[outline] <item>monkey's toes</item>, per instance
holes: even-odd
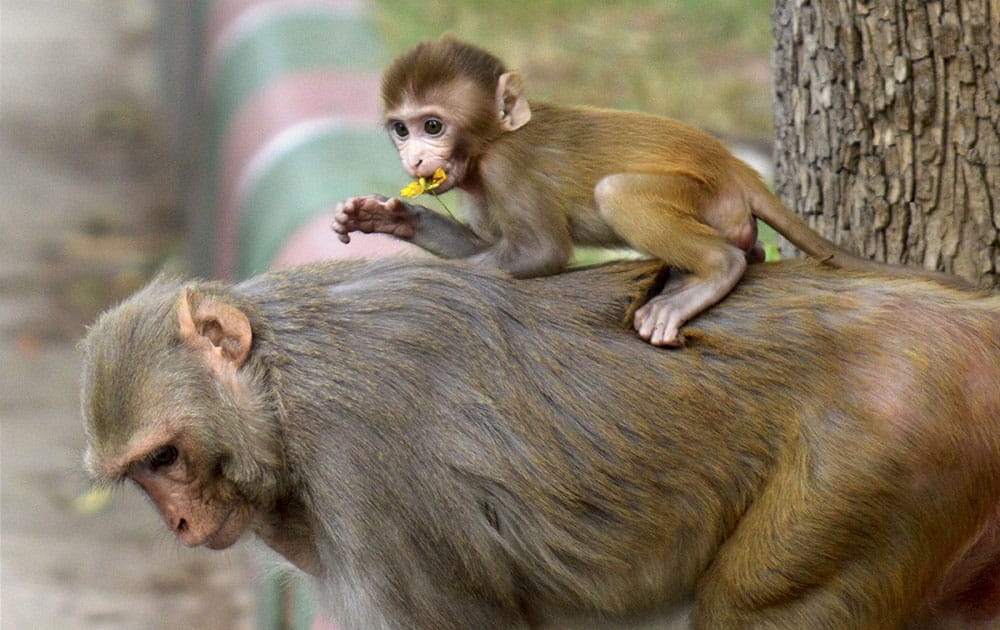
[[[683,346],[679,331],[682,321],[679,313],[672,309],[666,308],[662,305],[647,304],[636,312],[634,318],[634,327],[640,337],[656,347],[678,347]]]

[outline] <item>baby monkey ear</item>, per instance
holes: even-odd
[[[241,310],[209,296],[205,296],[190,289],[184,289],[178,303],[178,315],[179,333],[181,340],[199,352],[206,363],[219,377],[230,377],[246,362],[250,352],[252,341],[252,329],[248,318]]]
[[[502,128],[507,131],[513,131],[527,124],[531,118],[531,112],[528,102],[523,93],[521,75],[516,72],[506,72],[499,77],[496,92],[496,97],[499,114],[499,122]]]

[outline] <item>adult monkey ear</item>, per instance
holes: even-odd
[[[178,303],[178,314],[179,334],[182,341],[199,352],[205,362],[219,378],[227,380],[235,376],[236,371],[246,362],[250,352],[252,341],[252,329],[248,318],[241,310],[211,297],[203,295],[190,289],[184,289]]]
[[[522,81],[520,73],[514,72],[506,72],[499,77],[496,92],[496,97],[499,114],[499,121],[502,128],[507,131],[513,131],[528,123],[531,118],[531,110],[522,90]]]

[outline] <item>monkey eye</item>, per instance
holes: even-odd
[[[393,133],[397,138],[404,139],[409,136],[409,131],[407,127],[404,123],[400,121],[392,122],[391,128]]]
[[[160,468],[172,466],[176,461],[179,454],[178,449],[172,445],[166,445],[158,448],[147,458],[147,463],[151,470],[155,471]]]
[[[424,123],[424,132],[432,136],[438,136],[444,129],[444,123],[440,120],[436,118],[427,118]]]

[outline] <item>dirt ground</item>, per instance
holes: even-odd
[[[178,242],[165,157],[156,130],[157,80],[154,0],[1,0],[0,7],[0,381],[0,624],[4,628],[250,628],[254,617],[251,551],[245,548],[219,553],[186,550],[171,539],[154,511],[133,487],[123,487],[93,513],[76,502],[89,488],[80,466],[83,444],[78,397],[79,361],[76,345],[86,323],[109,302],[132,291]]]

